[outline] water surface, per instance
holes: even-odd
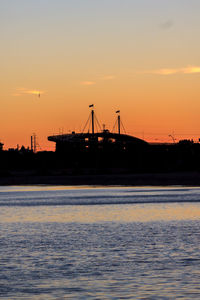
[[[200,277],[200,258],[199,254],[200,234],[200,188],[169,187],[165,188],[146,187],[142,188],[120,187],[101,188],[77,187],[54,187],[36,186],[34,187],[0,187],[0,295],[1,299],[171,299],[200,299],[200,293],[199,283]]]

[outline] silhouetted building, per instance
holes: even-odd
[[[148,143],[138,138],[128,135],[124,134],[112,133],[107,130],[102,131],[104,132],[96,133],[77,133],[73,132],[72,134],[66,134],[51,136],[48,137],[48,140],[56,143],[56,152],[62,153],[74,151],[88,151],[92,150],[109,151],[127,151],[147,147]]]
[[[118,128],[117,133],[111,133],[108,129],[101,130],[101,126],[99,126],[101,132],[95,132],[95,120],[97,125],[99,125],[99,123],[92,108],[91,114],[86,124],[91,124],[91,132],[89,132],[90,128],[89,128],[87,133],[76,133],[56,135],[48,137],[48,140],[56,143],[56,152],[62,160],[63,164],[65,163],[69,165],[101,167],[112,166],[127,166],[132,165],[136,166],[143,165],[144,153],[148,150],[149,144],[143,140],[126,134],[122,134],[120,129],[122,125],[120,118],[119,111],[115,112],[118,113],[116,124],[117,123]]]
[[[88,133],[77,133],[73,132],[70,134],[66,134],[51,136],[48,137],[48,140],[56,143],[56,152],[62,153],[77,152],[99,151],[104,152],[104,151],[109,152],[117,152],[122,151],[124,152],[138,148],[142,148],[147,147],[148,143],[140,139],[126,134],[122,134],[120,129],[122,124],[121,123],[120,114],[120,110],[116,111],[117,117],[118,133],[112,133],[107,129],[102,130],[96,117],[93,108],[84,128],[85,129],[88,123],[91,124],[91,134],[88,128]],[[101,131],[95,133],[95,120]],[[88,107],[93,107],[93,104]]]

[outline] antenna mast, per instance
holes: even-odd
[[[92,109],[91,112],[92,128],[92,133],[94,136],[94,109]],[[95,104],[93,104],[89,105],[90,108],[95,106],[93,105]]]
[[[33,151],[33,136],[31,136],[31,151]]]
[[[120,136],[120,127],[121,123],[120,116],[120,110],[117,110],[116,112],[118,115],[117,119],[118,121],[118,133]]]
[[[176,140],[173,135],[170,134],[169,137],[171,137],[173,141],[173,143],[176,143]]]
[[[94,108],[93,110],[94,104],[92,104],[88,106],[90,107],[88,108],[92,108],[91,110],[91,114],[90,114],[88,119],[82,131],[82,133],[83,133],[86,127],[89,126],[88,133],[90,132],[90,127],[92,127],[92,135],[94,135],[95,131],[95,124],[96,126],[96,127],[97,132],[99,128],[101,131],[101,126],[97,118],[95,113],[94,112]],[[95,123],[96,121],[96,125]]]
[[[37,149],[37,144],[36,135],[34,132],[33,135],[31,137],[31,152],[32,150],[35,154]]]
[[[94,110],[91,111],[92,123],[92,133],[94,136]]]

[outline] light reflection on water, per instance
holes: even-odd
[[[124,205],[100,205],[98,206],[94,205],[80,206],[78,205],[74,206],[70,205],[66,206],[61,206],[17,207],[1,207],[1,223],[6,222],[52,222],[69,223],[74,222],[81,223],[121,222],[144,222],[161,221],[184,220],[200,220],[200,204],[190,204],[186,203],[180,204],[173,204],[170,203],[166,204],[130,204]]]
[[[0,245],[0,299],[7,299],[119,299],[199,299],[200,261],[199,253],[200,235],[200,189],[196,188],[93,188],[76,189],[61,187],[10,187],[2,187],[0,191],[0,224],[1,228]],[[83,202],[87,205],[79,205],[83,194]],[[118,200],[125,202],[117,205]],[[106,200],[109,205],[103,204]],[[56,204],[59,198],[59,205]],[[144,202],[148,199],[149,203]]]

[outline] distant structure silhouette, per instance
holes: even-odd
[[[90,113],[88,119],[82,130],[78,134],[74,131],[69,134],[61,134],[49,136],[48,140],[56,144],[56,151],[39,151],[40,147],[37,141],[36,133],[31,136],[31,147],[17,146],[17,148],[10,148],[6,150],[3,149],[3,143],[0,143],[0,178],[6,176],[15,176],[16,172],[29,172],[38,176],[42,175],[63,174],[111,174],[118,173],[123,174],[148,172],[152,173],[196,171],[200,172],[200,142],[195,142],[192,140],[183,140],[176,142],[175,138],[171,134],[172,143],[148,143],[142,139],[126,134],[121,118],[119,109],[115,111],[117,117],[112,132],[107,129],[105,124],[101,125],[97,118],[94,108],[94,104],[89,104]]]
[[[97,150],[102,153],[109,152],[125,152],[130,150],[134,150],[134,148],[143,148],[148,146],[148,143],[141,139],[125,134],[121,134],[121,127],[120,110],[116,110],[117,116],[117,133],[112,133],[107,129],[105,127],[101,126],[98,120],[94,111],[94,104],[90,104],[88,108],[92,108],[91,112],[87,121],[83,129],[82,133],[77,133],[76,134],[74,130],[71,134],[65,134],[50,136],[49,135],[48,140],[56,143],[56,152],[63,153],[69,153],[80,152],[80,151],[84,152],[93,151]],[[86,128],[89,129],[85,132]]]
[[[31,136],[31,151],[35,153],[37,152],[37,137],[35,133]]]

